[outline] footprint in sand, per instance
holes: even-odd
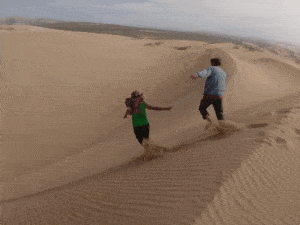
[[[252,129],[256,128],[260,128],[265,127],[269,125],[268,123],[262,123],[258,124],[251,124],[247,126],[247,128]]]
[[[187,46],[183,47],[174,47],[174,49],[179,50],[186,50],[192,47],[190,46]]]
[[[143,45],[146,46],[153,46],[151,47],[155,46],[158,46],[164,43],[162,42],[156,42],[154,43],[150,43]]]
[[[291,112],[292,108],[284,108],[275,112],[278,114],[286,114]]]
[[[284,138],[278,137],[276,137],[275,140],[277,144],[287,144],[287,142]]]
[[[300,135],[300,129],[295,128],[295,133],[298,135]]]

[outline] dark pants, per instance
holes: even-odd
[[[206,119],[206,116],[210,114],[207,112],[207,108],[212,104],[213,106],[218,120],[223,120],[224,118],[223,114],[222,99],[215,98],[210,96],[204,96],[200,103],[199,110],[202,115],[203,119]]]
[[[144,138],[149,139],[149,124],[145,125],[136,127],[134,127],[134,132],[140,144],[142,144]]]

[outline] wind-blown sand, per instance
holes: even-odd
[[[1,224],[116,224],[120,225],[203,224],[300,224],[300,178],[299,174],[300,146],[300,64],[293,59],[261,47],[256,49],[230,43],[220,43],[210,44],[206,42],[182,40],[159,40],[112,35],[55,30],[30,26],[3,26],[0,30],[1,68],[0,72],[1,106],[1,181]],[[222,68],[227,72],[227,86],[224,102],[226,123],[240,130],[228,128],[225,133],[219,133],[214,127],[204,131],[206,123],[199,114],[198,107],[203,91],[205,80],[190,80],[190,75],[209,66],[209,60],[213,57],[221,57],[223,64]],[[147,103],[157,106],[173,106],[171,111],[146,111],[151,127],[149,152],[159,153],[152,157],[145,155],[142,147],[135,138],[130,119],[123,120],[125,109],[124,100],[135,90],[143,91]],[[213,121],[217,123],[213,109],[209,108]]]

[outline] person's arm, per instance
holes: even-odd
[[[152,110],[170,110],[173,108],[171,107],[158,107],[152,106],[146,103],[145,104],[146,108]]]
[[[128,114],[129,116],[130,114],[130,109],[127,109],[125,114],[123,118],[126,119]]]
[[[196,79],[197,77],[204,78],[210,76],[212,72],[212,68],[210,66],[209,68],[201,71],[196,72],[195,74],[191,76],[192,79]]]

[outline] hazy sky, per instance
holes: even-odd
[[[192,0],[86,0],[0,0],[0,17],[13,16],[15,15],[24,17],[39,18],[49,18],[67,20],[95,22],[163,28],[193,31],[209,31],[234,35],[239,36],[252,36],[293,43],[300,45],[300,1],[290,0]]]

